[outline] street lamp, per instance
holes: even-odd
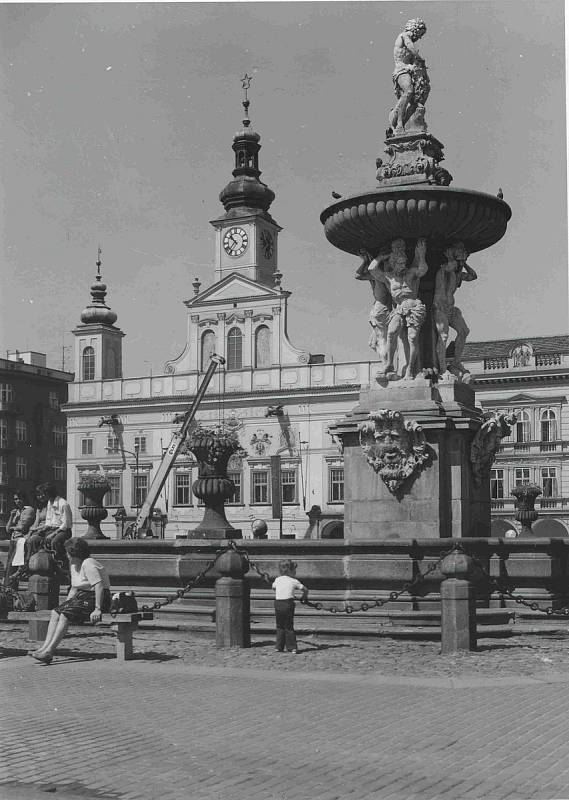
[[[139,452],[140,448],[139,444],[135,443],[133,452],[122,447],[120,448],[120,452],[123,456],[127,454],[135,457],[135,475],[134,492],[136,504],[136,517],[137,519],[140,509],[139,482]],[[108,447],[105,448],[108,453],[115,454],[118,452],[113,448]],[[124,530],[124,523],[123,528]]]
[[[306,453],[308,453],[308,441],[299,441],[300,466],[301,484],[302,488],[303,506],[303,510],[306,510],[306,481],[303,466],[302,456],[303,454],[302,449],[304,445],[306,448]]]

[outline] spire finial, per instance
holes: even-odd
[[[245,113],[245,117],[243,120],[243,124],[246,128],[250,125],[250,121],[248,111],[250,103],[248,96],[248,90],[250,87],[252,77],[245,73],[244,77],[241,80],[245,98],[242,102],[244,109]]]
[[[101,272],[100,274],[101,260],[102,251],[100,247],[98,245],[97,260],[96,262],[97,270],[96,280],[99,281],[101,280]]]

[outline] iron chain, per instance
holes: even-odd
[[[540,607],[538,603],[522,597],[521,595],[517,595],[505,584],[504,579],[498,579],[490,574],[478,557],[468,553],[464,549],[459,543],[456,547],[470,557],[475,565],[502,597],[506,596],[513,600],[515,603],[550,616],[556,615],[569,617],[569,607],[564,607],[560,609],[556,610],[551,605],[544,608]]]

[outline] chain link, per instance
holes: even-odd
[[[147,611],[158,610],[167,605],[183,597],[197,585],[203,581],[207,575],[213,568],[221,556],[225,553],[231,550],[239,552],[231,539],[226,546],[222,548],[218,548],[215,552],[215,556],[206,564],[205,568],[201,571],[183,587],[163,600],[158,600],[149,605],[145,604],[140,607],[139,611]]]
[[[300,603],[320,611],[325,611],[334,614],[340,613],[351,614],[357,612],[365,612],[375,608],[379,608],[390,602],[396,601],[401,595],[425,580],[427,576],[436,570],[447,556],[458,548],[455,545],[440,556],[438,560],[427,568],[424,573],[420,573],[414,578],[406,583],[400,590],[391,592],[388,598],[378,598],[363,602],[358,605],[346,601],[342,606],[333,605],[329,606],[325,606],[322,602],[313,602],[304,597],[300,599]],[[259,574],[263,580],[272,585],[273,579],[265,572],[260,569],[257,564],[249,559],[245,551],[240,551],[236,548],[247,560],[249,567]]]
[[[540,612],[548,616],[562,616],[569,617],[569,607],[565,607],[555,610],[552,605],[542,608],[537,602],[529,600],[518,594],[514,594],[513,590],[506,585],[504,579],[498,579],[491,575],[479,558],[466,552],[461,544],[457,544],[456,549],[460,550],[471,558],[474,564],[496,590],[500,595],[502,599],[506,596],[513,600],[516,604],[524,606],[534,611]]]

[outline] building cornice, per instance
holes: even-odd
[[[357,398],[360,388],[360,384],[347,384],[340,386],[311,387],[281,390],[271,390],[255,392],[224,394],[223,399],[223,405],[226,409],[233,406],[254,403],[272,405],[276,404],[285,406],[293,397],[299,401],[328,399]],[[121,409],[142,408],[168,410],[165,406],[171,406],[177,409],[181,405],[188,405],[193,399],[193,395],[172,395],[153,398],[135,398],[128,400],[101,401],[85,403],[68,403],[62,406],[61,410],[68,415],[72,413],[100,414],[101,410],[115,410],[118,414]],[[209,398],[205,396],[200,406],[205,409],[220,407],[219,394]]]

